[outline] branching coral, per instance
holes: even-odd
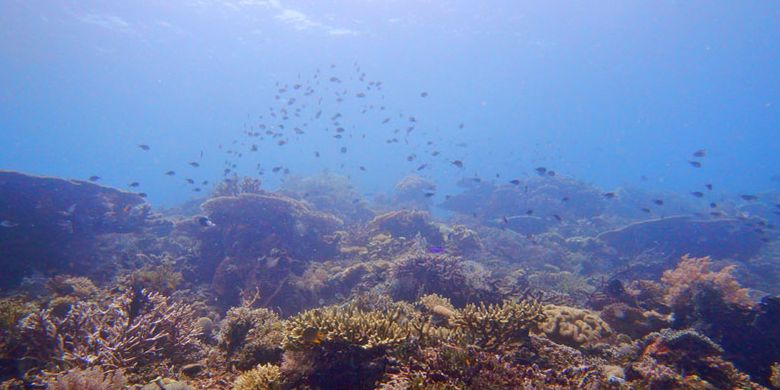
[[[109,372],[126,369],[130,372],[138,372],[158,365],[182,363],[199,350],[193,310],[189,305],[171,302],[166,297],[154,292],[138,292],[130,291],[116,297],[107,305],[91,302],[77,302],[63,318],[59,318],[44,310],[33,313],[22,320],[21,331],[22,342],[27,348],[27,356],[62,367],[87,367],[98,366]]]
[[[165,294],[172,294],[183,280],[183,276],[181,272],[177,271],[169,264],[163,264],[161,265],[147,265],[131,273],[127,278],[128,283],[136,290],[145,289],[158,292]]]
[[[363,349],[383,348],[398,344],[403,341],[409,336],[409,332],[400,322],[401,310],[393,309],[387,312],[371,311],[363,311],[358,309],[353,305],[348,305],[344,307],[332,306],[303,312],[287,320],[285,330],[287,342],[286,348],[293,349],[302,349],[311,348],[321,344],[342,344],[359,347]]]
[[[611,334],[611,329],[597,314],[587,310],[564,306],[546,305],[543,309],[545,320],[539,323],[537,330],[543,333],[550,339],[558,343],[574,347],[580,347],[598,342]]]
[[[661,279],[662,283],[666,286],[665,300],[671,306],[686,305],[694,293],[697,287],[706,284],[711,285],[722,293],[724,300],[729,303],[747,307],[752,305],[747,289],[742,288],[732,273],[736,266],[727,266],[717,272],[709,271],[710,257],[695,258],[686,256],[682,257],[680,262],[674,270],[665,271]]]
[[[235,364],[239,369],[248,369],[258,364],[278,361],[281,357],[281,347],[284,337],[282,332],[283,328],[281,320],[274,312],[264,308],[253,308],[243,305],[229,310],[222,324],[218,337],[220,349],[225,352],[229,360]]]
[[[455,325],[454,336],[466,345],[473,346],[486,351],[500,351],[514,348],[527,342],[530,329],[546,319],[540,299],[528,298],[518,302],[510,301],[505,301],[501,304],[467,304],[450,322]]]
[[[271,364],[263,364],[241,374],[235,381],[233,385],[233,390],[274,390],[282,388],[282,382],[281,371],[278,366]]]
[[[96,296],[98,293],[98,289],[90,279],[85,277],[75,277],[71,276],[57,275],[52,278],[47,284],[47,287],[53,292],[58,295],[67,296],[73,296],[80,299],[87,299]]]

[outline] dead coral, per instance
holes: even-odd
[[[129,373],[151,376],[156,368],[169,364],[182,364],[200,350],[195,329],[195,319],[191,306],[181,303],[173,303],[167,298],[155,292],[136,292],[130,291],[113,298],[106,306],[93,301],[77,302],[63,318],[53,316],[49,311],[43,310],[30,314],[21,321],[21,340],[27,351],[26,356],[48,366],[68,368],[97,366],[109,372],[124,369]]]
[[[538,323],[536,330],[542,333],[554,342],[577,348],[596,343],[606,338],[612,333],[609,325],[599,318],[598,314],[584,309],[563,306],[549,305],[545,305],[543,309],[545,320]]]
[[[112,390],[123,389],[128,383],[121,372],[117,371],[106,373],[99,367],[92,367],[85,369],[75,368],[52,376],[47,379],[45,384],[49,390]]]
[[[661,281],[666,287],[665,299],[668,304],[673,307],[687,304],[692,297],[697,287],[705,284],[709,284],[722,293],[724,300],[728,303],[746,307],[750,307],[753,303],[748,294],[748,289],[742,288],[732,273],[736,266],[727,266],[717,272],[709,271],[710,257],[695,258],[685,255],[681,259],[676,269],[664,272]]]
[[[274,312],[264,308],[252,308],[247,305],[231,308],[223,321],[218,335],[219,347],[236,367],[243,370],[251,368],[258,364],[280,361],[282,351],[281,347],[284,339],[282,322]]]

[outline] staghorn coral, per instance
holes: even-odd
[[[108,372],[125,369],[130,373],[148,376],[159,366],[167,364],[181,364],[199,351],[193,311],[189,305],[173,302],[158,293],[129,291],[121,295],[116,296],[105,305],[90,301],[75,303],[65,316],[60,318],[45,310],[34,312],[23,319],[21,325],[21,341],[26,349],[26,356],[49,366],[62,367],[100,367]]]
[[[261,364],[254,368],[241,374],[233,383],[233,390],[274,390],[282,388],[282,377],[280,367],[272,364]]]
[[[540,299],[531,297],[518,302],[506,300],[501,304],[468,304],[450,321],[454,326],[454,337],[462,343],[486,351],[503,351],[514,348],[527,342],[530,330],[546,319]]]
[[[599,318],[598,314],[587,310],[570,307],[553,305],[544,305],[543,310],[545,320],[538,323],[538,327],[534,329],[543,334],[551,340],[555,342],[577,348],[584,346],[593,344],[609,336],[611,332],[609,325]]]
[[[281,358],[281,346],[284,339],[282,322],[274,312],[264,308],[251,308],[247,304],[229,309],[222,323],[218,337],[218,346],[226,355],[229,361],[233,363],[238,368],[244,370],[259,364],[275,362]]]
[[[664,299],[672,307],[686,305],[694,293],[697,287],[703,284],[711,284],[715,288],[722,292],[724,300],[729,303],[747,307],[753,305],[746,289],[741,287],[739,283],[732,274],[735,266],[727,266],[717,272],[709,271],[710,257],[695,258],[685,255],[681,259],[677,267],[673,270],[664,271],[661,280],[666,288]]]
[[[85,369],[76,368],[63,372],[61,372],[46,379],[45,384],[49,390],[111,390],[124,389],[128,382],[120,371],[115,371],[106,373],[99,367],[92,367]]]

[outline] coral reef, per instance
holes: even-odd
[[[597,314],[584,309],[553,305],[545,305],[542,310],[545,320],[537,323],[534,330],[542,333],[551,340],[555,342],[577,348],[588,345],[594,344],[607,338],[612,332],[609,326]]]
[[[600,314],[601,319],[609,325],[614,330],[620,333],[626,334],[632,338],[640,338],[648,334],[671,326],[671,321],[668,316],[663,315],[653,311],[645,311],[639,308],[630,306],[624,303],[613,303],[603,308]]]
[[[229,361],[239,369],[245,370],[260,364],[280,361],[282,351],[282,344],[284,339],[282,322],[276,314],[265,308],[250,308],[247,304],[232,308],[228,312],[220,328],[218,339],[219,347],[226,355]]]
[[[709,257],[696,258],[685,255],[681,259],[676,269],[664,272],[661,279],[662,283],[666,285],[665,301],[671,306],[676,307],[687,305],[698,286],[704,284],[710,284],[714,288],[720,291],[727,303],[749,307],[753,304],[746,289],[741,287],[739,283],[732,274],[736,266],[727,266],[717,272],[709,271],[710,261]]]
[[[428,244],[441,247],[444,243],[444,238],[438,227],[429,221],[430,216],[427,212],[415,210],[399,210],[382,214],[377,216],[370,221],[367,229],[375,234],[382,233],[387,233],[397,238],[402,237],[408,238],[413,238],[419,234]]]
[[[425,210],[429,209],[432,203],[431,198],[425,194],[434,193],[436,189],[435,184],[428,180],[416,175],[410,175],[403,178],[395,185],[391,201],[392,206],[397,209],[412,209]]]
[[[63,368],[80,367],[85,368],[97,366],[109,372],[127,368],[129,373],[145,377],[152,376],[156,367],[162,363],[178,365],[190,359],[201,349],[196,337],[192,308],[185,304],[174,303],[158,293],[129,291],[112,299],[106,306],[93,301],[75,303],[63,318],[57,317],[47,310],[42,310],[32,313],[20,321],[20,337],[22,344],[26,346],[25,358],[39,362],[42,367],[58,367]]]
[[[285,195],[305,200],[317,209],[337,216],[349,224],[365,223],[374,217],[374,212],[369,209],[366,202],[362,201],[362,197],[349,182],[347,177],[329,173],[324,173],[309,177],[287,176],[283,181],[279,192]]]
[[[47,389],[54,390],[113,390],[126,388],[127,382],[121,372],[117,371],[106,373],[99,367],[94,367],[85,369],[76,368],[60,373],[51,377],[46,380]]]
[[[235,381],[233,385],[233,390],[273,390],[282,389],[281,369],[277,366],[272,364],[263,364],[241,374]]]
[[[529,331],[546,319],[541,302],[537,299],[526,299],[518,302],[506,301],[499,305],[495,304],[486,305],[482,303],[478,305],[468,303],[451,321],[455,327],[455,337],[459,339],[464,343],[485,351],[504,351],[514,348],[527,342],[529,337]]]

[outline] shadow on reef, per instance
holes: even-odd
[[[780,387],[780,301],[771,279],[780,246],[764,241],[753,220],[674,217],[637,220],[620,200],[605,200],[596,189],[565,178],[532,179],[510,187],[470,181],[463,197],[452,197],[449,208],[479,211],[455,214],[448,220],[435,219],[427,210],[430,201],[414,189],[430,190],[430,183],[408,177],[373,211],[363,199],[345,201],[345,195],[358,196],[342,181],[325,178],[290,180],[283,192],[263,191],[258,180],[234,178],[219,185],[213,195],[186,215],[156,216],[138,196],[92,184],[2,172],[1,195],[19,207],[2,209],[6,227],[0,230],[4,264],[14,273],[4,278],[0,303],[0,377],[6,388],[97,389],[283,389],[300,388],[321,389],[688,388],[695,389]],[[543,227],[531,233],[502,220],[502,214],[520,212],[532,206]],[[594,200],[553,216],[545,215],[570,194]],[[43,246],[36,242],[49,233],[54,239]]]

